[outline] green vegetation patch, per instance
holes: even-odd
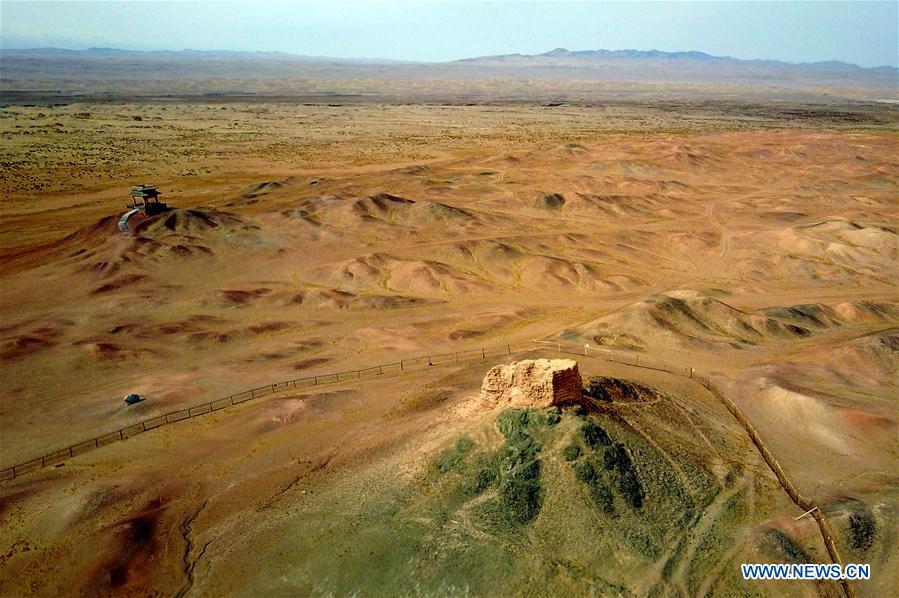
[[[592,421],[588,421],[581,427],[581,434],[586,445],[591,448],[595,448],[600,445],[605,446],[610,446],[613,442],[606,431]]]
[[[577,460],[581,453],[580,445],[574,444],[570,444],[562,449],[562,454],[566,461],[570,461],[569,462]]]
[[[535,518],[541,509],[543,492],[540,482],[541,467],[540,449],[552,433],[549,429],[561,420],[560,410],[507,409],[495,418],[495,425],[506,441],[498,450],[479,452],[471,438],[463,435],[451,446],[441,451],[433,463],[439,476],[461,474],[461,485],[449,492],[461,500],[479,495],[491,489],[496,489],[496,496],[488,499],[478,511],[485,517],[487,523],[496,528],[505,528],[523,525]]]
[[[587,485],[591,497],[600,509],[607,515],[613,516],[615,513],[614,498],[612,493],[592,461],[585,459],[573,464],[572,468],[576,478],[580,481]]]
[[[541,464],[539,458],[541,443],[539,438],[547,425],[546,413],[524,409],[510,409],[502,412],[496,419],[496,425],[507,441],[499,452],[498,516],[504,524],[519,525],[529,522],[539,513],[542,501],[540,481]]]
[[[604,469],[617,472],[616,482],[624,500],[633,507],[639,509],[642,505],[644,497],[644,492],[638,478],[632,461],[624,445],[620,443],[616,443],[604,452]]]
[[[447,448],[438,455],[435,463],[437,470],[441,473],[446,473],[453,470],[461,470],[464,464],[466,455],[474,448],[474,442],[467,436],[461,436],[452,447]]]
[[[315,512],[296,519],[298,532],[289,540],[304,547],[304,559],[290,558],[297,553],[284,544],[276,552],[289,576],[275,580],[284,593],[358,594],[375,583],[387,594],[420,593],[430,595],[540,595],[550,588],[559,595],[626,594],[633,591],[628,581],[649,572],[664,573],[657,586],[640,589],[647,595],[667,594],[674,586],[665,581],[683,570],[689,593],[698,593],[711,572],[718,576],[717,564],[744,525],[746,503],[742,493],[733,492],[716,522],[688,535],[684,532],[697,524],[708,503],[721,489],[683,415],[662,400],[633,409],[609,404],[553,409],[511,409],[495,413],[491,421],[480,421],[432,452],[422,473],[409,482],[390,477],[392,463],[340,484],[338,495],[348,516],[335,517],[332,502],[323,500]],[[773,560],[802,560],[804,548],[783,533],[773,531],[764,538],[765,553]],[[848,550],[854,525],[859,544],[865,542],[864,516],[850,524],[844,503],[831,508],[841,509]],[[731,488],[742,479],[735,474],[727,479]],[[379,567],[376,575],[367,571],[368,567]]]
[[[614,443],[608,433],[600,426],[593,421],[587,419],[580,428],[580,436],[588,450],[586,459],[578,461],[581,451],[579,446],[573,443],[563,449],[563,455],[567,461],[572,462],[573,471],[577,479],[589,487],[591,496],[604,513],[612,516],[615,512],[613,495],[609,487],[610,482],[616,486],[626,504],[636,509],[641,509],[645,495],[630,456],[622,443]],[[610,474],[602,475],[597,465],[601,460],[603,469]]]

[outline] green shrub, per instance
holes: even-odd
[[[593,464],[588,461],[583,461],[573,465],[573,470],[578,480],[589,483],[596,479],[596,472]]]
[[[641,508],[644,496],[643,490],[633,469],[630,469],[625,472],[620,473],[618,477],[618,487],[625,501],[633,507],[637,509]]]
[[[788,563],[807,563],[812,562],[812,558],[794,538],[777,528],[769,528],[764,534],[760,542],[764,549],[773,555],[776,559],[784,561]]]
[[[552,426],[558,424],[561,420],[561,415],[559,407],[550,407],[546,414],[546,424]]]
[[[606,515],[614,515],[615,511],[613,494],[600,477],[599,473],[593,463],[588,460],[585,460],[571,465],[577,479],[588,486],[590,495],[593,500]]]
[[[625,449],[623,444],[617,443],[604,452],[604,469],[611,471],[622,471],[630,468],[630,459]]]
[[[529,416],[528,410],[524,409],[507,409],[500,413],[495,420],[496,426],[508,442],[519,443],[525,442],[529,440],[526,428]]]
[[[538,481],[522,475],[513,475],[504,480],[499,488],[500,504],[504,520],[509,523],[521,525],[528,522],[538,514],[541,506],[540,485]],[[535,462],[539,471],[539,462]]]
[[[572,444],[563,448],[562,454],[566,461],[575,461],[579,457],[581,452],[580,447],[576,444]]]
[[[636,401],[641,400],[643,395],[652,393],[651,389],[645,387],[636,383],[615,378],[597,377],[592,377],[583,389],[583,394],[594,399],[606,402],[611,402],[616,400],[623,401]]]
[[[582,426],[581,430],[584,441],[587,446],[591,448],[594,448],[599,445],[608,446],[612,444],[611,438],[609,436],[599,425],[589,421]]]
[[[436,461],[436,467],[440,473],[447,473],[452,470],[461,468],[464,462],[466,454],[471,451],[474,446],[474,442],[468,436],[460,436],[454,445],[441,452]]]
[[[496,472],[495,467],[481,467],[463,481],[463,492],[469,495],[476,495],[481,493],[493,484],[496,479]]]
[[[499,500],[500,516],[504,523],[518,525],[526,523],[535,517],[541,508],[541,487],[539,481],[541,467],[538,455],[540,446],[531,435],[528,424],[540,426],[542,413],[518,409],[510,409],[501,413],[496,420],[497,427],[506,439],[506,443],[499,452],[498,457]]]
[[[609,488],[603,484],[599,480],[595,480],[591,487],[591,496],[596,504],[600,507],[603,512],[608,515],[614,515],[615,512],[613,495]]]
[[[641,508],[645,494],[639,480],[631,459],[624,445],[620,443],[616,443],[605,451],[604,458],[604,469],[617,472],[617,486],[626,503],[637,509]]]

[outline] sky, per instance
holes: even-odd
[[[208,50],[279,51],[297,54],[349,58],[382,58],[431,62],[505,53],[537,54],[562,46],[570,50],[625,49],[676,51],[694,50],[746,59],[762,58],[798,62],[840,60],[866,66],[897,65],[899,54],[897,2],[639,2],[341,2],[163,2],[145,1],[113,2],[49,2],[0,0],[0,45],[4,48],[53,47],[73,49],[104,47],[139,50]]]

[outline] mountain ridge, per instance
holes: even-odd
[[[832,60],[809,62],[793,62],[771,59],[743,59],[730,56],[718,56],[695,50],[682,51],[640,50],[633,49],[611,50],[602,49],[574,51],[559,47],[544,53],[530,55],[517,53],[484,56],[462,59],[449,62],[464,62],[507,61],[512,59],[525,60],[557,59],[588,60],[623,60],[646,59],[685,60],[752,65],[767,65],[783,67],[792,67],[859,70],[885,72],[894,71],[899,72],[899,68],[886,65],[867,67],[839,60]]]
[[[580,62],[611,60],[659,60],[688,61],[742,65],[790,67],[837,70],[855,70],[899,73],[899,68],[888,65],[867,67],[839,60],[830,60],[807,62],[791,62],[782,60],[757,58],[747,59],[714,55],[696,50],[673,51],[625,49],[615,50],[602,49],[584,50],[570,50],[560,47],[538,54],[513,53],[477,56],[452,60],[431,62],[373,57],[368,58],[352,57],[348,58],[301,54],[279,51],[199,50],[187,48],[180,50],[133,50],[109,47],[93,47],[81,50],[51,47],[30,48],[0,48],[0,53],[10,55],[18,54],[32,56],[48,55],[63,56],[111,56],[135,58],[236,59],[241,60],[265,59],[282,61],[323,62],[350,64],[422,64],[445,65],[472,63],[507,62],[534,60],[543,63],[553,60],[568,60]]]

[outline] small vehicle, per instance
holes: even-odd
[[[132,405],[140,402],[144,400],[139,394],[131,393],[124,398],[124,402],[128,405]]]

